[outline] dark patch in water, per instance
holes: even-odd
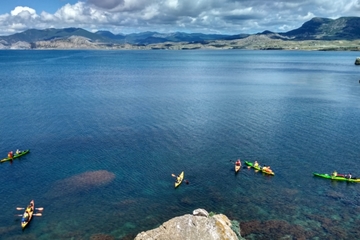
[[[54,198],[82,191],[90,190],[89,189],[105,185],[109,183],[114,180],[115,174],[102,169],[98,171],[87,172],[77,175],[73,176],[69,178],[55,182],[53,188],[47,193],[48,197]]]

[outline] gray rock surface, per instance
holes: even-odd
[[[134,240],[234,240],[243,239],[242,237],[237,235],[231,228],[232,223],[225,215],[221,214],[216,214],[216,215],[207,217],[203,216],[197,216],[186,214],[186,215],[174,218],[164,223],[159,227],[148,231],[139,233]]]
[[[31,47],[30,43],[22,41],[19,41],[11,45],[10,49],[30,49]]]

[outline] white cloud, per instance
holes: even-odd
[[[46,12],[42,12],[40,15],[40,19],[41,17],[42,21],[47,22],[55,21],[56,19],[57,18],[53,15]]]
[[[86,11],[86,7],[84,3],[80,2],[73,5],[67,4],[57,11],[54,15],[56,18],[60,20],[64,23],[82,23],[87,17]]]
[[[31,15],[36,15],[36,11],[33,9],[28,7],[18,6],[13,10],[11,11],[11,15],[14,16],[20,15],[25,13]]]
[[[276,0],[270,1],[248,0],[128,0],[83,0],[73,4],[66,4],[54,13],[42,12],[38,15],[35,9],[24,6],[15,7],[10,13],[0,15],[0,35],[5,35],[30,28],[42,28],[54,27],[58,28],[71,27],[81,27],[89,30],[94,29],[100,29],[109,30],[115,33],[121,32],[126,33],[145,31],[151,31],[172,32],[176,31],[231,34],[244,33],[254,33],[266,30],[277,32],[287,31],[301,26],[304,22],[309,20],[313,17],[321,17],[336,18],[342,16],[360,16],[360,0],[336,0],[330,1],[326,0]]]

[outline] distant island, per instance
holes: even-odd
[[[91,49],[128,50],[134,49],[143,50],[184,50],[207,49],[238,49],[261,50],[307,50],[330,51],[360,51],[360,17],[342,17],[334,20],[327,18],[314,18],[304,23],[300,28],[282,33],[278,33],[267,31],[255,34],[239,34],[233,35],[190,33],[177,32],[171,33],[146,32],[129,34],[114,34],[108,31],[100,31],[93,33],[80,28],[50,29],[39,30],[35,29],[30,29],[23,32],[7,36],[0,36],[0,49],[4,50],[9,49]]]

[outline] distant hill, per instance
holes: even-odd
[[[4,41],[9,44],[13,44],[20,41],[31,43],[39,41],[47,41],[59,39],[65,39],[74,36],[83,37],[88,39],[93,42],[124,44],[124,43],[139,45],[145,45],[157,43],[172,42],[199,42],[229,39],[237,39],[249,36],[248,34],[236,35],[203,34],[201,33],[185,33],[179,32],[166,34],[155,32],[146,32],[127,34],[128,35],[120,34],[114,34],[108,31],[100,31],[93,33],[80,28],[72,28],[56,29],[53,28],[44,30],[30,29],[23,32],[7,36],[0,36],[0,41]]]
[[[337,19],[321,18],[316,17],[306,22],[301,27],[287,32],[279,33],[268,31],[266,30],[260,33],[254,34],[238,34],[232,35],[214,34],[192,33],[177,32],[171,33],[146,32],[127,34],[114,34],[108,31],[100,31],[93,33],[80,28],[72,28],[56,29],[52,28],[43,30],[31,29],[22,32],[7,36],[0,36],[0,49],[19,48],[38,48],[39,46],[43,48],[70,48],[114,48],[133,48],[159,44],[163,49],[163,45],[172,46],[175,44],[189,44],[206,47],[211,43],[222,41],[220,43],[212,44],[212,47],[228,47],[236,41],[248,39],[247,43],[256,46],[261,49],[266,47],[261,42],[266,40],[266,44],[269,43],[269,39],[285,41],[324,40],[360,40],[360,17],[342,17]],[[282,49],[281,42],[278,42],[279,46],[268,47],[272,49]],[[155,49],[158,47],[151,47]]]
[[[91,39],[93,41],[106,41],[107,39],[101,35],[95,34],[80,28],[73,28],[57,29],[51,28],[49,29],[40,30],[34,29],[30,29],[23,32],[14,34],[9,36],[0,37],[0,39],[4,40],[9,43],[15,43],[19,41],[32,43],[38,41],[45,41],[62,38],[67,38],[73,36],[79,36]]]
[[[342,17],[334,20],[327,18],[314,18],[309,21],[304,23],[300,28],[284,33],[280,33],[280,35],[288,37],[292,39],[301,40],[351,40],[360,39],[360,17]]]
[[[124,43],[143,45],[158,43],[171,42],[202,42],[207,41],[222,40],[231,37],[231,35],[208,34],[196,33],[188,33],[178,32],[165,34],[156,32],[148,32],[134,33],[126,35],[121,34],[119,35],[115,35],[110,32],[106,32],[102,31],[103,32],[95,32],[98,34],[108,38],[113,41]],[[237,39],[242,38],[238,35],[235,35]],[[250,35],[244,35],[241,37],[246,37]]]

